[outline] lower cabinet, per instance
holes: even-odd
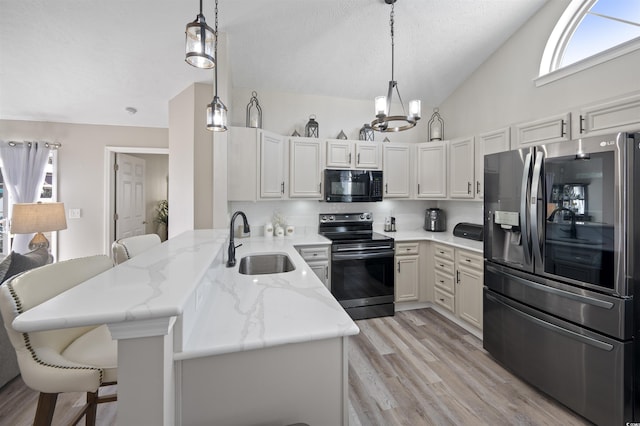
[[[481,254],[462,249],[458,249],[444,244],[434,243],[434,303],[481,330],[482,328],[482,298],[483,276],[483,259]]]
[[[395,244],[395,302],[417,301],[419,298],[419,268],[420,270],[419,242],[401,242]]]
[[[324,245],[320,245],[316,246],[297,246],[296,249],[300,254],[312,270],[329,290],[331,290],[330,279],[330,246]]]

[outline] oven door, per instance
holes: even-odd
[[[381,250],[362,251],[352,252],[332,252],[331,277],[331,290],[333,295],[345,309],[379,305],[390,305],[393,309],[394,295],[394,250]]]
[[[537,148],[533,175],[532,194],[539,194],[532,201],[531,211],[533,216],[531,222],[536,273],[575,284],[620,296],[627,296],[629,286],[626,280],[626,235],[628,228],[626,199],[628,192],[630,142],[624,132],[616,135],[588,138],[572,141],[546,145]]]
[[[371,199],[372,177],[371,172],[363,170],[336,170],[326,169],[324,174],[325,182],[325,193],[324,199],[328,202],[364,202],[375,201]]]

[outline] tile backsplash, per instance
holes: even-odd
[[[447,222],[447,232],[452,232],[456,223],[463,222],[482,223],[482,203],[467,201],[426,201],[386,200],[374,203],[329,203],[317,201],[299,200],[288,200],[284,201],[238,202],[229,202],[229,215],[238,210],[244,211],[252,228],[252,235],[257,236],[263,235],[265,223],[273,223],[273,217],[276,212],[284,216],[287,225],[294,225],[296,234],[300,235],[317,233],[319,214],[328,213],[339,213],[372,212],[374,220],[374,229],[382,229],[385,217],[390,216],[396,217],[396,227],[398,231],[421,229],[424,223],[425,208],[438,207],[445,211]]]

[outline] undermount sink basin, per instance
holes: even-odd
[[[271,274],[289,272],[295,270],[295,267],[288,256],[285,254],[259,254],[257,255],[249,255],[241,258],[239,266],[239,273],[247,275],[254,275]]]

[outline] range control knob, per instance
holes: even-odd
[[[335,219],[335,216],[331,215],[330,217],[329,215],[329,220],[332,221],[336,220]]]
[[[370,220],[371,218],[371,213],[367,213],[366,216],[367,220]]]
[[[321,221],[323,222],[327,221],[327,217],[326,215],[321,217]]]
[[[361,214],[360,217],[361,220],[364,220],[365,218],[365,214]]]

